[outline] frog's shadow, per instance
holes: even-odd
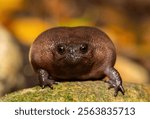
[[[84,79],[81,79],[83,80],[75,78],[67,79],[55,79],[56,82],[78,82],[91,81],[101,81],[107,76],[104,75],[98,78],[94,78]]]

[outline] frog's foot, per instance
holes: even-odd
[[[40,85],[42,88],[46,88],[44,87],[49,86],[52,90],[53,88],[53,84],[57,84],[59,83],[54,81],[56,80],[52,80],[54,79],[50,76],[49,75],[47,71],[42,69],[40,69],[39,71],[38,69],[39,79]]]
[[[115,98],[117,96],[119,91],[124,95],[125,92],[123,87],[121,83],[117,84],[119,83],[115,83],[117,82],[113,80],[109,80],[106,82],[110,84],[109,85],[108,89],[114,88],[115,92],[114,93]]]

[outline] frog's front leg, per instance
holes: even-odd
[[[49,86],[52,90],[53,88],[53,84],[55,84],[55,80],[53,80],[53,78],[49,75],[47,71],[43,69],[39,69],[38,72],[39,79],[40,85],[42,88],[45,88],[45,86]]]
[[[125,91],[122,85],[122,81],[121,77],[119,73],[116,69],[112,67],[107,67],[109,68],[106,68],[105,72],[104,70],[105,75],[110,79],[106,82],[109,83],[109,88],[107,89],[114,88],[115,92],[114,93],[115,98],[117,96],[119,91],[124,95]]]

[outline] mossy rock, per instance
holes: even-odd
[[[118,102],[126,101],[130,102],[135,101],[143,101],[145,102],[150,101],[150,86],[137,84],[125,83],[124,84],[125,92],[126,90],[125,95],[123,95],[119,92],[118,96],[116,97],[113,96],[114,92],[114,90],[113,89],[109,90],[107,90],[108,85],[105,83],[101,81],[86,81],[82,82],[64,82],[57,84],[59,85],[54,85],[54,89],[53,90],[48,87],[44,88],[46,89],[41,89],[41,87],[37,86],[32,88],[26,89],[21,90],[10,94],[8,94],[1,98],[0,101],[4,101],[4,102],[8,101],[19,102],[48,102],[46,101],[53,102],[80,102],[103,102],[101,101],[109,102],[113,101],[113,102],[117,101]]]

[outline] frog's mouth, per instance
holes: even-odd
[[[88,58],[84,57],[83,57],[79,59],[76,59],[76,61],[68,59],[65,58],[58,61],[53,64],[53,73],[56,77],[63,78],[76,78],[82,75],[89,73],[92,69],[94,62],[92,62],[92,60]]]

